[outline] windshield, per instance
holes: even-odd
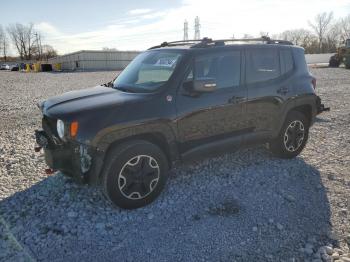
[[[123,71],[116,79],[113,84],[113,87],[127,92],[152,92],[158,89],[167,82],[173,73],[181,57],[181,52],[168,51],[164,50],[165,51],[151,51],[142,53],[135,58]]]

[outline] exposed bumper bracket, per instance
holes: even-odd
[[[316,102],[317,110],[317,114],[319,114],[326,111],[330,111],[330,107],[325,107],[324,104],[321,103],[321,98],[319,97],[318,96]]]
[[[318,107],[317,112],[319,114],[326,111],[330,111],[330,107],[325,107],[324,104],[320,104]]]

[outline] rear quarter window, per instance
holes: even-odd
[[[282,76],[284,74],[286,74],[293,70],[294,66],[294,62],[292,52],[291,50],[280,50],[280,58],[281,72]]]
[[[262,82],[274,79],[280,77],[280,61],[279,56],[278,49],[268,49],[263,48],[259,49],[251,49],[247,50],[247,58],[246,67],[247,83],[255,83]]]

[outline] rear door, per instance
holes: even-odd
[[[241,68],[242,62],[242,50],[231,50],[199,55],[194,58],[183,85],[197,79],[213,78],[218,86],[215,91],[208,93],[202,93],[194,96],[188,93],[182,86],[179,90],[176,101],[178,120],[178,129],[180,144],[180,148],[183,152],[200,145],[229,137],[240,135],[244,127],[244,121],[243,104],[246,98],[246,90],[242,84],[242,72]]]
[[[263,139],[271,134],[278,125],[283,111],[285,102],[291,98],[293,91],[290,85],[290,78],[294,69],[293,59],[291,49],[287,47],[265,46],[255,48],[246,48],[246,84],[248,92],[247,111],[247,125],[251,128],[253,135],[257,136]]]

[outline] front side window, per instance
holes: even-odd
[[[247,75],[247,83],[255,83],[262,82],[277,78],[280,76],[279,54],[277,49],[252,49],[247,51],[247,60],[246,64],[247,70],[246,69]]]
[[[175,52],[169,51],[163,50],[165,51],[151,51],[142,53],[135,58],[123,71],[116,79],[113,84],[114,88],[119,89],[124,91],[135,92],[150,92],[154,91],[158,89],[166,83],[172,75],[182,56],[180,52]]]
[[[215,81],[217,85],[217,88],[226,88],[228,87],[239,86],[240,82],[240,66],[241,62],[240,57],[240,51],[231,51],[227,52],[214,54],[201,56],[196,58],[194,67],[195,71],[194,76],[196,80],[202,80],[211,79]]]

